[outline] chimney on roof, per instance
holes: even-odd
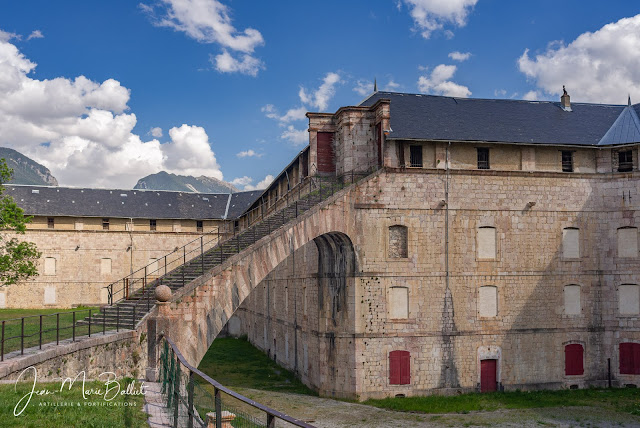
[[[378,91],[377,86],[377,81],[375,77],[374,80],[374,88],[373,90],[375,94]]]
[[[570,100],[570,96],[568,94],[564,85],[563,86],[563,94],[561,97],[561,105],[563,110],[568,112],[572,111],[571,106]]]

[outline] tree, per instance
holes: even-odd
[[[13,200],[10,196],[5,195],[0,201],[0,255],[0,281],[5,284],[13,284],[21,280],[38,275],[37,262],[41,255],[34,243],[21,241],[15,237],[11,237],[12,233],[25,234],[26,224],[30,222],[33,217],[25,217],[24,212]],[[10,180],[12,176],[12,170],[8,167],[4,158],[0,158],[0,197],[4,192],[3,184]]]

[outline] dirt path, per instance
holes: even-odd
[[[465,414],[449,414],[439,415],[397,412],[364,405],[310,396],[237,388],[238,392],[261,403],[321,428],[334,428],[353,427],[357,428],[434,427],[486,427],[490,426],[511,427],[640,427],[640,417],[595,407],[544,408],[534,409],[503,410],[491,412],[472,412]]]

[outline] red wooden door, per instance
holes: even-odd
[[[497,360],[493,359],[489,359],[487,360],[481,360],[481,392],[491,392],[497,390]]]
[[[406,385],[410,384],[410,352],[406,351],[393,351],[389,353],[389,384]]]
[[[570,344],[565,346],[565,375],[584,375],[583,358],[583,346],[580,344]]]
[[[333,143],[333,138],[334,134],[329,132],[317,132],[317,153],[318,167],[317,165],[318,172],[335,172],[335,157]]]

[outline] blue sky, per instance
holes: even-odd
[[[640,5],[631,1],[544,1],[450,0],[250,1],[216,0],[70,1],[58,2],[31,0],[0,5],[0,145],[15,148],[49,167],[62,185],[129,188],[142,176],[160,171],[218,177],[247,189],[265,185],[269,176],[277,174],[306,144],[304,111],[334,111],[341,106],[358,104],[371,90],[374,76],[380,89],[452,96],[539,100],[558,99],[564,83],[575,102],[625,103],[627,95],[640,102],[640,15]]]

